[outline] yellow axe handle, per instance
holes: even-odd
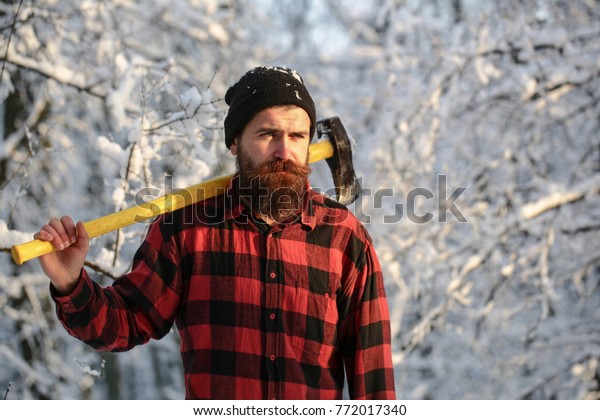
[[[189,205],[224,193],[233,175],[226,175],[179,190],[143,204],[135,206],[83,223],[91,239],[98,236],[159,215],[177,210]],[[25,243],[11,246],[11,252],[14,262],[20,265],[24,262],[54,251],[54,247],[48,242],[36,239]],[[329,141],[320,141],[309,145],[309,162],[312,163],[332,157],[334,153],[333,147]]]

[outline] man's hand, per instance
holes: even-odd
[[[89,237],[82,222],[75,224],[69,216],[63,216],[61,219],[53,218],[34,235],[35,239],[51,242],[56,251],[39,257],[38,259],[45,274],[49,277],[52,284],[60,294],[65,295],[74,290],[78,283],[89,247]]]

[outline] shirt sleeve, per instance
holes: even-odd
[[[391,353],[391,336],[389,310],[385,293],[381,266],[371,242],[367,239],[359,245],[354,244],[350,254],[354,256],[354,267],[353,274],[349,275],[345,287],[347,299],[347,312],[340,324],[340,338],[348,380],[350,399],[396,399]]]
[[[172,235],[166,235],[167,229],[160,219],[152,224],[144,241],[135,255],[131,272],[117,279],[111,286],[104,288],[92,281],[86,271],[82,270],[80,281],[73,292],[65,296],[58,296],[51,286],[51,294],[56,304],[56,309],[59,319],[69,334],[83,341],[95,349],[105,351],[124,351],[153,339],[160,339],[172,328],[181,294],[181,279],[179,257]]]

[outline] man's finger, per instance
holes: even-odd
[[[33,237],[35,238],[33,239],[38,239],[44,241],[51,241],[53,240],[53,236],[47,231],[42,229],[41,230],[35,233]]]
[[[62,250],[70,245],[70,240],[68,235],[63,224],[60,220],[56,218],[52,218],[48,224],[55,232],[51,232],[54,238],[52,241],[53,246],[58,250]]]
[[[87,252],[87,251],[89,247],[89,236],[86,230],[83,222],[79,221],[76,226],[77,236],[77,246],[81,249]]]
[[[77,238],[77,236],[75,224],[70,216],[63,216],[60,220],[62,223],[69,240],[69,244],[72,244],[76,242]]]

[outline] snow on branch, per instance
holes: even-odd
[[[106,99],[106,93],[100,92],[94,87],[100,83],[98,82],[86,85],[85,80],[85,75],[64,67],[53,65],[36,60],[32,58],[21,56],[13,52],[11,52],[0,59],[23,69],[33,71],[46,78],[54,80],[61,84],[77,89],[79,91],[84,92],[101,99]]]
[[[529,220],[535,218],[548,211],[566,204],[580,200],[587,196],[598,194],[600,191],[600,174],[584,182],[575,188],[569,191],[558,191],[544,197],[536,201],[522,206],[520,214],[525,220]]]

